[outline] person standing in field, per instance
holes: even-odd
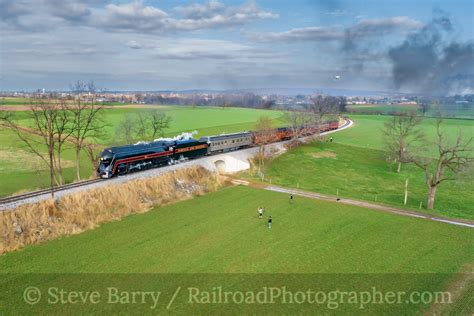
[[[272,227],[272,218],[270,215],[268,218],[268,228],[271,229]]]
[[[258,218],[261,219],[263,218],[263,209],[264,208],[260,207],[258,209]]]
[[[331,136],[329,140],[331,142],[333,142],[333,137]]]
[[[294,197],[292,193],[290,193],[290,195],[289,199],[290,203],[292,203],[294,198]]]

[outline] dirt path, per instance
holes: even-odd
[[[296,189],[280,187],[280,186],[262,184],[240,179],[235,179],[232,183],[242,185],[248,185],[257,188],[277,192],[292,194],[296,196],[301,196],[309,198],[344,204],[357,206],[394,214],[404,216],[412,217],[444,223],[454,225],[472,228],[474,228],[474,222],[469,220],[457,220],[420,213],[403,209],[357,200],[344,198],[338,198],[334,196],[300,190]]]

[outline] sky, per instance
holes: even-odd
[[[92,0],[0,0],[0,90],[67,90],[73,82],[93,80],[97,86],[109,90],[257,89],[262,88],[328,88],[444,94],[474,93],[474,0],[432,1],[428,0],[254,0],[167,1],[163,0],[110,1]]]

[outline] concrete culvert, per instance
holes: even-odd
[[[225,173],[226,171],[226,165],[224,161],[222,160],[218,160],[214,162],[215,165],[218,172],[221,173]]]

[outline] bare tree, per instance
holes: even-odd
[[[147,138],[148,134],[149,121],[149,117],[145,115],[141,112],[138,112],[135,116],[135,118],[133,124],[133,128],[135,136],[139,139],[144,140]]]
[[[134,120],[131,115],[125,115],[123,120],[121,121],[117,127],[116,132],[117,139],[122,142],[130,143],[134,142],[135,138],[134,137]]]
[[[96,91],[97,89],[93,81],[86,83],[79,81],[72,85],[73,92],[76,96],[73,106],[69,107],[74,119],[74,130],[72,134],[74,142],[74,146],[76,158],[76,176],[77,180],[81,180],[80,169],[80,163],[81,151],[85,147],[87,139],[96,139],[103,136],[105,124],[102,115],[104,111],[104,106],[96,102]],[[85,95],[86,94],[87,102],[83,102],[82,99]]]
[[[259,148],[257,155],[258,167],[259,172],[264,165],[265,159],[265,146],[275,141],[277,137],[275,130],[273,126],[273,122],[271,118],[267,116],[261,116],[256,123],[254,130],[254,142]]]
[[[397,164],[397,174],[401,171],[401,164],[408,162],[408,153],[412,146],[424,139],[424,134],[422,131],[420,125],[423,120],[414,113],[403,113],[392,117],[389,121],[385,122],[383,133],[388,151]]]
[[[66,143],[74,131],[74,118],[72,114],[69,110],[67,103],[63,100],[59,100],[54,106],[54,108],[57,112],[53,120],[54,136],[56,138],[56,142],[55,146],[56,152],[54,162],[58,183],[59,185],[64,183],[63,175],[62,162],[62,155],[64,148],[65,143]]]
[[[169,128],[172,120],[172,117],[163,112],[155,110],[150,113],[149,117],[151,130],[152,134],[152,139],[155,139],[157,135],[158,136],[164,136],[164,130]]]
[[[291,109],[284,113],[284,119],[291,131],[291,143],[295,143],[301,137],[307,134],[308,130],[312,124],[312,120],[311,115],[304,111],[300,111]]]
[[[420,105],[423,116],[427,113],[430,108],[430,106],[429,101],[422,101]]]
[[[43,99],[34,101],[31,105],[29,113],[32,123],[32,128],[21,127],[15,120],[14,115],[2,115],[1,119],[4,125],[12,130],[27,147],[30,151],[41,159],[47,166],[49,170],[51,194],[54,198],[54,186],[59,183],[56,173],[55,150],[57,147],[58,116],[61,112],[56,103],[50,100]],[[45,148],[45,154],[41,148]]]
[[[164,130],[170,127],[170,124],[172,120],[171,116],[167,115],[165,112],[154,110],[145,114],[142,112],[137,113],[134,124],[134,130],[136,137],[144,140],[150,137],[154,139],[158,136],[164,136]]]
[[[313,125],[317,126],[322,123],[324,117],[328,115],[334,114],[338,114],[340,112],[345,111],[346,105],[346,101],[345,97],[339,97],[318,95],[311,98],[312,102],[308,108],[310,115],[312,113]]]
[[[100,151],[99,146],[95,144],[86,143],[85,145],[84,143],[83,149],[86,153],[91,163],[92,167],[92,175],[94,175],[97,171],[99,165]]]
[[[419,156],[412,156],[409,160],[424,171],[425,177],[425,182],[428,188],[427,201],[427,209],[433,209],[435,201],[436,193],[438,187],[442,182],[450,180],[455,180],[457,175],[468,169],[474,161],[473,149],[472,145],[473,137],[463,137],[460,132],[455,139],[451,140],[446,137],[445,133],[441,128],[443,120],[439,118],[436,124],[437,137],[436,142],[436,146],[438,150],[437,159],[432,159]]]

